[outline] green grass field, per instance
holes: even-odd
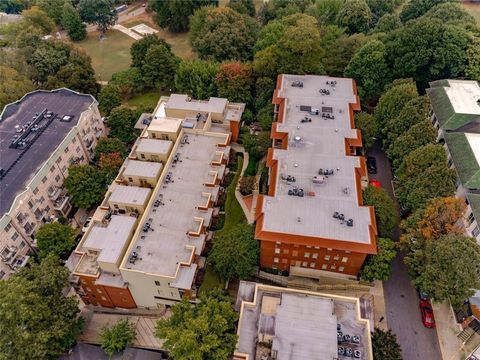
[[[170,95],[167,93],[163,93],[157,90],[155,91],[151,91],[140,94],[134,96],[126,102],[126,105],[130,107],[152,109],[149,111],[153,111],[157,104],[161,96],[166,95]]]
[[[480,3],[465,3],[464,1],[463,5],[466,9],[476,20],[479,25],[480,23]]]
[[[109,81],[113,73],[127,69],[130,65],[131,61],[130,52],[130,47],[133,43],[134,39],[116,30],[109,30],[105,39],[100,41],[97,33],[93,33],[88,35],[87,39],[74,44],[86,51],[92,59],[92,65],[96,73],[97,80],[102,81]]]

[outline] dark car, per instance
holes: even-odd
[[[367,169],[368,173],[372,174],[376,174],[377,172],[377,163],[375,158],[373,157],[367,157],[366,163],[367,165]]]
[[[435,328],[435,321],[433,311],[431,304],[429,300],[420,300],[420,307],[423,325],[428,328]]]

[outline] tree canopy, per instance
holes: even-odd
[[[158,37],[154,34],[148,34],[141,39],[133,43],[130,48],[130,53],[132,61],[131,67],[142,68],[145,62],[145,58],[148,51],[150,47],[157,45],[162,45],[166,47],[171,51],[171,46],[164,40]]]
[[[253,54],[252,50],[255,43],[258,30],[258,24],[250,17],[246,15],[240,14],[228,7],[220,8],[205,7],[197,10],[191,19],[190,24],[191,29],[190,36],[191,45],[202,59],[209,59],[218,61],[231,60],[248,60],[252,58]]]
[[[232,102],[241,102],[249,104],[252,104],[253,78],[252,69],[250,65],[237,62],[230,63],[221,64],[216,75],[215,82],[218,89],[218,96],[226,98]]]
[[[0,340],[0,357],[7,359],[56,359],[74,344],[83,327],[83,320],[79,315],[78,301],[73,297],[65,297],[62,292],[69,284],[68,280],[69,272],[67,268],[59,264],[59,260],[52,256],[48,256],[39,264],[32,263],[30,268],[24,268],[8,279],[0,282]]]
[[[67,190],[71,198],[73,205],[80,208],[90,208],[101,201],[106,191],[106,183],[105,174],[99,169],[91,165],[74,165],[69,167],[68,171],[68,175],[64,183]]]
[[[62,11],[61,19],[61,23],[64,29],[66,29],[71,40],[74,41],[79,41],[84,39],[87,35],[86,30],[86,26],[82,21],[80,15],[70,2],[65,1]]]
[[[15,101],[19,99],[28,92],[32,91],[34,87],[33,83],[26,77],[22,75],[12,68],[6,66],[0,65],[0,108],[2,109],[7,104]]]
[[[253,0],[230,0],[227,4],[227,6],[231,8],[235,11],[239,13],[248,15],[252,17],[254,17],[256,13],[255,6]]]
[[[127,154],[127,149],[124,142],[119,139],[114,137],[104,138],[99,139],[95,148],[95,154],[96,158],[99,158],[101,154],[118,153],[124,158]]]
[[[372,14],[370,8],[365,0],[345,0],[343,5],[337,16],[337,21],[338,25],[345,27],[350,34],[356,33],[367,32],[369,28],[372,21]]]
[[[451,0],[411,0],[406,3],[401,12],[400,15],[403,22],[417,18],[423,15],[429,11],[433,7],[438,4],[453,1]]]
[[[35,238],[37,242],[39,251],[40,258],[44,258],[51,254],[53,254],[61,258],[67,258],[75,244],[75,230],[69,225],[64,225],[58,222],[53,223],[45,224],[40,227],[36,233]]]
[[[398,344],[396,336],[391,330],[386,331],[376,328],[372,336],[373,360],[402,360],[401,349],[400,345]]]
[[[99,335],[101,346],[107,355],[111,358],[113,355],[122,351],[132,344],[136,337],[135,325],[132,323],[130,323],[128,319],[124,319],[119,321],[115,324],[110,327],[103,327]]]
[[[120,90],[119,86],[113,84],[108,84],[101,89],[99,96],[99,108],[102,113],[103,114],[108,116],[114,108],[121,105],[122,101]]]
[[[378,280],[385,281],[389,279],[392,269],[392,262],[396,256],[395,244],[392,240],[385,238],[377,238],[377,255],[370,255],[365,262],[361,270],[360,274],[360,278],[363,280],[371,282],[371,281]]]
[[[175,87],[178,92],[190,94],[195,99],[203,100],[217,96],[217,89],[215,79],[218,69],[218,63],[212,61],[195,59],[197,60],[181,61],[175,75]]]
[[[390,238],[394,229],[398,222],[398,216],[397,209],[394,202],[388,194],[383,188],[379,188],[369,185],[363,192],[364,204],[367,205],[374,206],[377,223],[378,231],[380,237]]]
[[[117,107],[112,110],[109,117],[108,122],[108,126],[110,130],[109,136],[112,137],[117,138],[126,144],[130,143],[136,139],[139,134],[138,131],[133,127],[136,123],[137,119],[136,113],[132,109],[125,107]]]
[[[234,332],[238,315],[233,309],[228,297],[221,294],[219,290],[202,295],[198,304],[193,306],[185,300],[172,306],[171,310],[172,314],[168,319],[163,319],[158,322],[155,333],[158,338],[165,340],[164,346],[169,352],[169,356],[175,360],[196,360],[227,359],[234,353],[237,338]]]
[[[355,124],[356,128],[360,130],[362,135],[362,140],[365,151],[369,149],[374,145],[375,139],[378,135],[378,130],[376,124],[375,119],[372,114],[367,113],[362,111],[355,114]]]
[[[83,21],[97,25],[97,30],[103,34],[106,34],[107,29],[115,24],[118,18],[117,12],[114,7],[114,0],[80,0],[78,4],[79,12],[81,17]]]
[[[143,76],[143,80],[146,85],[147,86],[159,89],[168,89],[172,87],[176,71],[180,60],[172,53],[170,46],[163,45],[154,45],[149,47],[146,53],[144,62],[141,69]]]
[[[118,87],[119,93],[123,100],[128,100],[134,94],[142,91],[144,87],[144,84],[141,70],[136,67],[132,67],[125,70],[116,73],[112,75],[112,78],[108,85],[114,85]]]
[[[258,243],[253,236],[253,229],[248,225],[237,225],[229,231],[215,237],[213,247],[209,257],[215,271],[225,280],[229,280],[235,278],[243,279],[251,275],[254,268],[258,262],[259,250]]]

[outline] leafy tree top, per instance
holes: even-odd
[[[353,34],[354,33],[366,32],[369,28],[372,20],[372,14],[370,8],[365,0],[345,0],[343,5],[337,16],[337,23],[341,26],[347,27],[349,33]]]
[[[95,148],[95,153],[96,157],[100,157],[101,154],[115,153],[119,153],[124,158],[127,154],[127,149],[124,143],[118,138],[111,137],[109,138],[103,138],[99,139]]]
[[[194,99],[204,100],[218,95],[215,80],[219,64],[213,61],[194,59],[196,60],[181,61],[175,75],[175,87],[178,92],[190,94]]]
[[[374,206],[377,222],[378,232],[381,237],[391,237],[394,229],[398,222],[398,215],[396,206],[392,199],[383,188],[378,188],[370,185],[363,191],[364,203],[366,205]]]
[[[124,319],[119,321],[115,324],[110,327],[103,327],[99,335],[101,343],[101,347],[109,357],[124,350],[133,343],[136,337],[135,325],[132,323],[130,323],[128,319]]]
[[[71,226],[60,224],[58,221],[53,223],[42,225],[38,230],[35,236],[40,252],[40,257],[43,258],[51,254],[55,255],[62,258],[66,258],[75,245],[75,231]]]
[[[74,205],[81,208],[89,208],[101,201],[106,191],[107,182],[106,181],[105,174],[99,169],[91,165],[75,165],[68,168],[68,175],[65,181],[65,187],[66,187]]]
[[[126,144],[131,142],[136,139],[138,135],[138,131],[134,128],[137,118],[135,111],[129,108],[125,107],[117,107],[112,110],[108,119],[108,126],[110,130],[109,136],[112,137],[117,138]]]
[[[402,360],[401,351],[400,345],[398,344],[396,336],[390,329],[386,331],[376,328],[373,334],[372,339],[373,356],[374,360]]]
[[[396,255],[395,244],[392,240],[384,238],[377,238],[377,255],[371,255],[365,262],[363,266],[361,271],[360,276],[362,280],[369,281],[380,280],[385,281],[389,279],[392,269],[391,265]]]

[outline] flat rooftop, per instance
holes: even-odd
[[[124,171],[122,175],[126,177],[130,176],[134,176],[150,178],[155,178],[159,175],[163,165],[161,163],[155,162],[142,161],[130,159],[126,159]]]
[[[180,128],[182,124],[183,120],[178,118],[166,117],[162,117],[158,118],[154,118],[151,122],[146,131],[163,132],[176,133]]]
[[[165,140],[145,138],[139,138],[136,143],[137,146],[136,151],[140,152],[158,154],[168,154],[173,145],[173,142],[169,140]]]
[[[477,101],[480,100],[480,87],[477,81],[463,80],[448,80],[449,86],[445,87],[445,90],[450,101],[453,107],[455,112],[461,114],[465,114],[480,115],[480,107]]]
[[[371,215],[368,207],[359,206],[356,181],[355,169],[361,166],[359,157],[346,155],[345,138],[357,138],[357,130],[351,128],[349,112],[349,103],[356,103],[352,80],[343,78],[334,78],[323,76],[304,76],[284,75],[279,95],[286,98],[286,106],[283,122],[277,124],[277,131],[288,133],[289,146],[286,150],[274,149],[272,157],[278,161],[278,171],[275,196],[266,196],[263,205],[264,220],[262,230],[267,231],[368,244],[371,242],[370,235]],[[348,226],[343,222],[333,217],[334,211],[344,215],[345,220],[353,219],[353,226]],[[304,197],[288,195],[289,191],[294,191],[295,187],[303,189]],[[303,88],[291,86],[294,80],[303,80]],[[305,107],[319,110],[319,115],[311,115],[308,111],[304,111]],[[331,95],[320,95],[319,89],[328,89]],[[326,176],[320,175],[321,171],[328,170],[332,173]],[[332,118],[322,118],[322,111],[328,113]],[[288,176],[294,177],[296,182],[286,181]],[[333,81],[337,81],[334,87],[325,83]],[[301,122],[306,116],[312,122]]]
[[[168,161],[140,224],[129,251],[137,251],[138,259],[133,263],[129,262],[128,255],[124,258],[123,268],[178,278],[179,287],[184,286],[191,289],[191,282],[187,285],[185,279],[193,279],[192,272],[182,266],[181,273],[177,274],[179,264],[184,263],[191,267],[190,262],[194,253],[200,255],[205,239],[205,233],[198,237],[187,234],[197,231],[202,221],[206,224],[210,222],[212,215],[212,208],[205,211],[200,210],[196,207],[206,204],[210,195],[215,200],[219,190],[219,186],[209,187],[204,185],[212,180],[212,172],[224,171],[224,166],[215,166],[210,163],[219,158],[219,152],[228,157],[230,147],[218,147],[217,144],[225,142],[227,135],[221,134],[217,136],[188,134],[188,143],[179,145]],[[147,222],[151,225],[147,229],[143,228]]]
[[[238,329],[238,339],[236,353],[249,354],[249,360],[261,359],[262,356],[270,356],[270,351],[276,351],[278,360],[300,359],[305,360],[335,360],[348,358],[339,355],[338,351],[339,347],[348,348],[359,351],[360,359],[371,359],[369,333],[368,321],[358,318],[358,300],[354,298],[345,298],[324,294],[291,290],[241,281],[237,301],[241,306],[241,310]],[[344,335],[358,336],[358,342],[346,342],[338,337],[338,330]],[[271,350],[260,342],[272,340]]]
[[[16,195],[25,189],[27,183],[36,173],[61,143],[73,127],[77,125],[81,114],[89,108],[96,100],[90,95],[81,95],[67,89],[61,89],[52,91],[37,91],[27,94],[20,100],[5,107],[0,117],[0,167],[5,173],[0,179],[0,214],[8,211]],[[32,123],[37,114],[41,113],[46,109],[54,114],[49,118],[43,117],[38,123],[34,131],[29,130],[33,127]],[[10,147],[13,137],[25,136],[27,144],[14,149]],[[70,121],[60,121],[66,114],[71,116]]]
[[[204,101],[200,100],[191,100],[188,95],[180,94],[171,94],[166,103],[164,108],[167,113],[169,109],[179,109],[187,111],[192,111],[212,113],[223,113],[228,102],[228,100],[224,98],[210,97],[209,100]]]
[[[89,249],[99,251],[97,262],[119,263],[118,262],[135,226],[137,218],[130,216],[113,215],[107,225],[95,223],[89,233],[82,246],[85,249]]]
[[[112,192],[108,200],[109,202],[118,203],[122,204],[141,205],[145,204],[149,197],[152,189],[135,186],[129,186],[114,184]]]

